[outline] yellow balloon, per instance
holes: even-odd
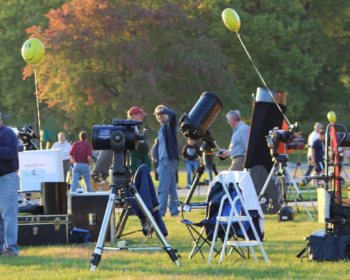
[[[337,119],[336,114],[335,112],[331,111],[329,113],[328,111],[327,117],[330,123],[335,123]]]
[[[236,11],[230,8],[226,8],[222,13],[222,18],[224,23],[228,29],[237,33],[238,33],[239,30],[241,25],[240,19]]]
[[[21,50],[23,58],[25,61],[31,64],[35,64],[41,61],[44,55],[44,47],[43,43],[39,40],[35,38],[31,38],[26,41],[23,45]]]

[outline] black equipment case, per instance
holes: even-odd
[[[95,243],[98,239],[103,220],[106,210],[109,199],[110,192],[94,192],[74,193],[70,192],[68,196],[68,213],[74,214],[75,220],[75,226],[78,228],[89,230],[90,236],[89,242],[90,241]],[[111,241],[111,237],[108,233],[106,236],[106,241]],[[110,230],[110,223],[109,221],[107,232],[111,231]],[[110,219],[115,219],[113,214]],[[113,230],[114,228],[114,222],[113,224]]]
[[[18,239],[17,243],[21,246],[34,245],[65,244],[69,243],[69,231],[73,224],[74,215],[28,215],[24,216],[18,216]]]

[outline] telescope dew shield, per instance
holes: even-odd
[[[136,150],[138,145],[138,140],[139,132],[136,126],[125,126],[103,125],[94,125],[92,133],[92,145],[94,150],[116,150],[120,152],[130,150]]]
[[[284,105],[285,107],[287,100],[287,92],[284,92],[270,89],[271,94],[272,92],[273,98],[267,89],[258,87],[257,90],[255,102],[265,102],[274,103],[273,97],[279,105]]]
[[[217,116],[223,108],[223,103],[221,99],[214,93],[208,92],[204,92],[199,99],[181,125],[181,131],[185,137],[188,137],[194,140],[198,140],[204,137],[207,131],[211,126]]]

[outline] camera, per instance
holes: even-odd
[[[113,120],[112,125],[94,125],[92,133],[92,141],[93,149],[98,150],[112,150],[118,153],[125,152],[129,150],[136,150],[138,146],[139,141],[145,140],[148,136],[148,130],[144,128],[141,132],[137,127],[137,125],[141,125],[143,123],[133,120]]]
[[[19,151],[22,152],[25,150],[38,150],[38,147],[33,143],[32,139],[40,139],[39,135],[32,130],[32,126],[28,124],[23,127],[24,128],[19,128],[11,127],[11,128],[15,133],[18,137]]]
[[[292,142],[294,138],[294,133],[299,129],[299,125],[300,124],[296,123],[292,125],[291,125],[289,129],[290,130],[282,130],[278,128],[273,128],[273,129],[269,131],[269,135],[266,136],[267,144],[270,149],[270,152],[271,156],[275,158],[279,155],[278,150],[279,144],[280,142],[284,143],[288,143]]]

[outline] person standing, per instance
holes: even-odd
[[[188,139],[188,144],[184,146],[182,153],[184,161],[185,161],[187,174],[187,185],[186,187],[190,189],[192,184],[192,179],[194,175],[197,168],[198,168],[199,158],[201,157],[201,153],[199,148],[198,145],[196,145],[194,140],[189,138]]]
[[[176,113],[163,105],[158,105],[155,109],[154,115],[161,126],[158,135],[158,156],[159,160],[158,165],[159,182],[158,191],[159,209],[161,216],[165,216],[167,210],[169,197],[170,197],[169,208],[171,216],[178,216],[179,212],[177,204],[175,201],[179,199],[176,190],[176,173],[178,164],[179,156],[177,140],[177,136],[176,135],[178,131]]]
[[[70,159],[69,152],[71,148],[72,145],[68,142],[66,140],[66,136],[64,132],[60,132],[58,135],[58,137],[59,141],[54,143],[52,147],[52,149],[61,149],[62,151],[63,167],[63,171],[64,181],[66,181],[68,170],[69,172],[70,166]]]
[[[141,142],[138,143],[138,147],[136,151],[130,151],[131,157],[131,167],[130,167],[132,174],[135,174],[139,166],[143,164],[146,164],[150,172],[151,170],[151,159],[149,155],[149,145],[147,140],[146,139]],[[142,122],[147,115],[141,108],[137,107],[131,107],[127,113],[129,119],[137,121]]]
[[[244,167],[243,167],[249,135],[250,130],[249,126],[242,122],[240,112],[237,110],[233,110],[228,112],[226,116],[228,124],[230,125],[233,130],[230,145],[228,150],[222,150],[223,154],[219,156],[224,157],[224,158],[230,156],[232,163],[228,171],[243,171]]]
[[[319,131],[318,139],[315,140],[312,146],[312,153],[311,164],[315,167],[316,175],[319,175],[324,173],[324,148],[325,132],[326,131],[323,130]]]
[[[314,142],[318,139],[319,133],[323,128],[323,126],[322,124],[317,122],[314,126],[314,131],[310,133],[309,137],[308,138],[308,147],[309,145],[307,156],[308,163],[308,167],[306,172],[304,176],[309,176],[311,173],[314,167],[315,166],[311,164],[312,158],[312,147]],[[306,184],[308,180],[304,178],[303,182],[304,186]]]
[[[0,111],[0,255],[5,256],[17,256],[19,253],[19,249],[17,244],[18,230],[18,200],[19,178],[17,172],[19,167],[18,156],[18,138],[14,131],[2,123],[2,117]]]
[[[71,187],[71,192],[76,192],[76,189],[81,175],[84,179],[88,192],[92,192],[91,181],[90,169],[90,165],[92,160],[92,146],[87,141],[88,135],[86,131],[82,131],[79,135],[80,141],[74,142],[69,152],[70,157],[71,161],[74,165],[73,172],[73,179]]]

